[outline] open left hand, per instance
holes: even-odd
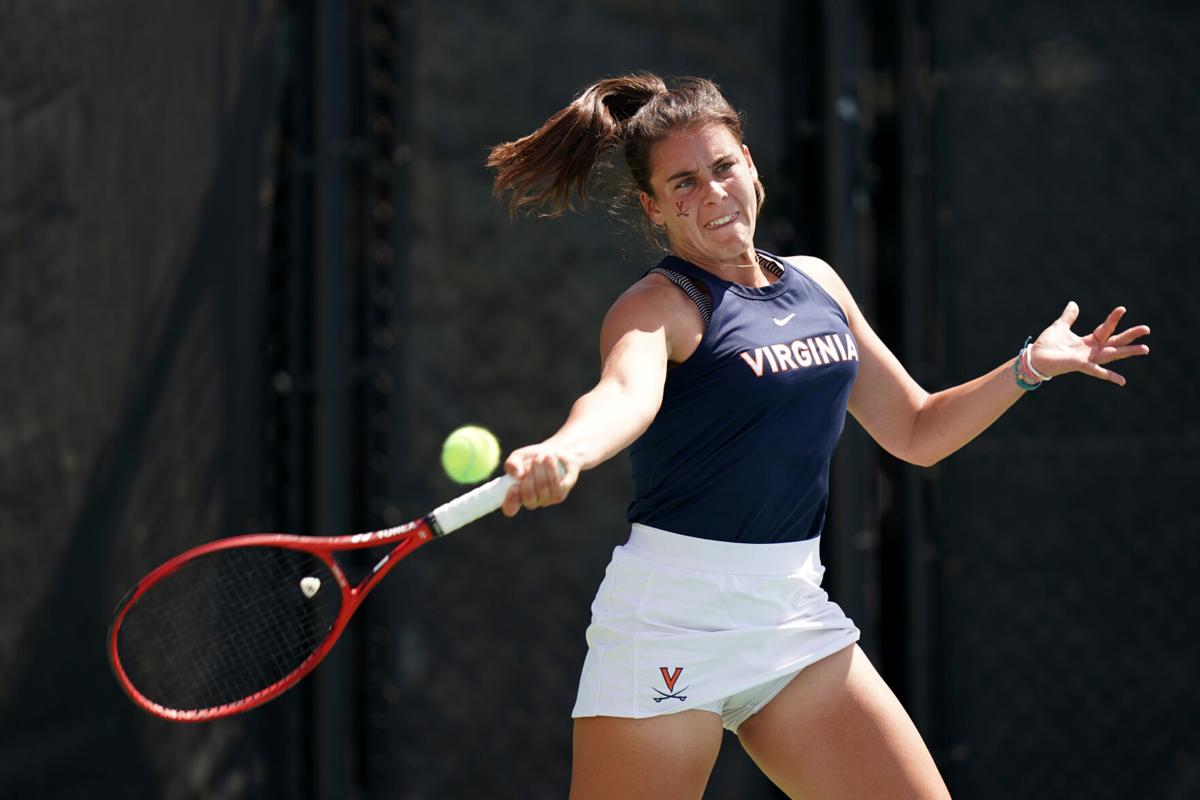
[[[1124,386],[1126,382],[1124,376],[1102,366],[1111,362],[1133,356],[1148,355],[1149,347],[1143,344],[1132,344],[1139,338],[1150,333],[1150,329],[1146,324],[1132,327],[1114,335],[1117,325],[1127,310],[1122,306],[1116,307],[1096,329],[1082,338],[1070,330],[1080,314],[1078,305],[1071,300],[1057,320],[1041,333],[1031,347],[1030,356],[1034,369],[1049,378],[1070,372],[1079,372]]]

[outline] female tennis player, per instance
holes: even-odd
[[[562,502],[582,473],[632,445],[631,536],[615,553],[596,596],[576,706],[572,798],[700,798],[721,744],[722,726],[733,731],[763,772],[789,796],[799,798],[945,798],[948,792],[927,748],[905,711],[856,644],[858,629],[820,588],[822,572],[818,549],[828,498],[828,468],[847,408],[885,450],[911,463],[930,466],[973,439],[1025,393],[1060,375],[1074,371],[1123,385],[1124,379],[1104,364],[1147,352],[1144,325],[1116,333],[1123,307],[1082,338],[1070,330],[1080,311],[1074,303],[1017,355],[976,380],[931,394],[919,386],[872,330],[834,269],[814,257],[778,256],[754,248],[755,225],[765,194],[735,111],[709,81],[640,74],[599,81],[529,136],[493,149],[497,193],[511,192],[512,208],[556,214],[587,198],[593,166],[616,148],[622,149],[631,177],[629,197],[639,203],[650,229],[664,237],[668,255],[615,301],[600,329],[602,368],[597,385],[577,400],[562,428],[544,442],[514,450],[504,468],[520,481],[503,503],[506,515]]]

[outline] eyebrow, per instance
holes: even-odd
[[[695,174],[695,170],[687,169],[678,172],[665,179],[665,182],[669,184],[677,179]],[[722,154],[715,159],[710,165],[710,167],[716,167],[719,163],[733,157],[729,154]]]

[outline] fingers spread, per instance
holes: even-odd
[[[1124,386],[1126,382],[1123,376],[1111,370],[1105,368],[1094,362],[1088,362],[1082,370],[1087,374],[1100,379],[1112,382],[1120,386]]]
[[[1105,342],[1112,334],[1116,326],[1126,310],[1123,306],[1117,306],[1095,330],[1093,334],[1097,342]]]
[[[1062,321],[1070,328],[1074,324],[1078,317],[1079,313],[1079,306],[1073,301],[1069,301],[1059,318]]]
[[[1127,345],[1141,337],[1150,333],[1150,327],[1142,324],[1125,330],[1120,333],[1110,337],[1107,344],[1117,346]]]
[[[1097,350],[1092,360],[1099,364],[1106,364],[1112,361],[1119,360],[1130,357],[1148,355],[1151,349],[1146,345],[1136,345],[1116,347],[1112,346],[1110,341],[1110,345]]]

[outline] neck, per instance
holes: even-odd
[[[749,249],[733,259],[717,260],[689,253],[681,249],[673,249],[676,255],[724,280],[754,288],[766,286],[774,282],[776,277],[762,266],[758,257],[753,249]]]

